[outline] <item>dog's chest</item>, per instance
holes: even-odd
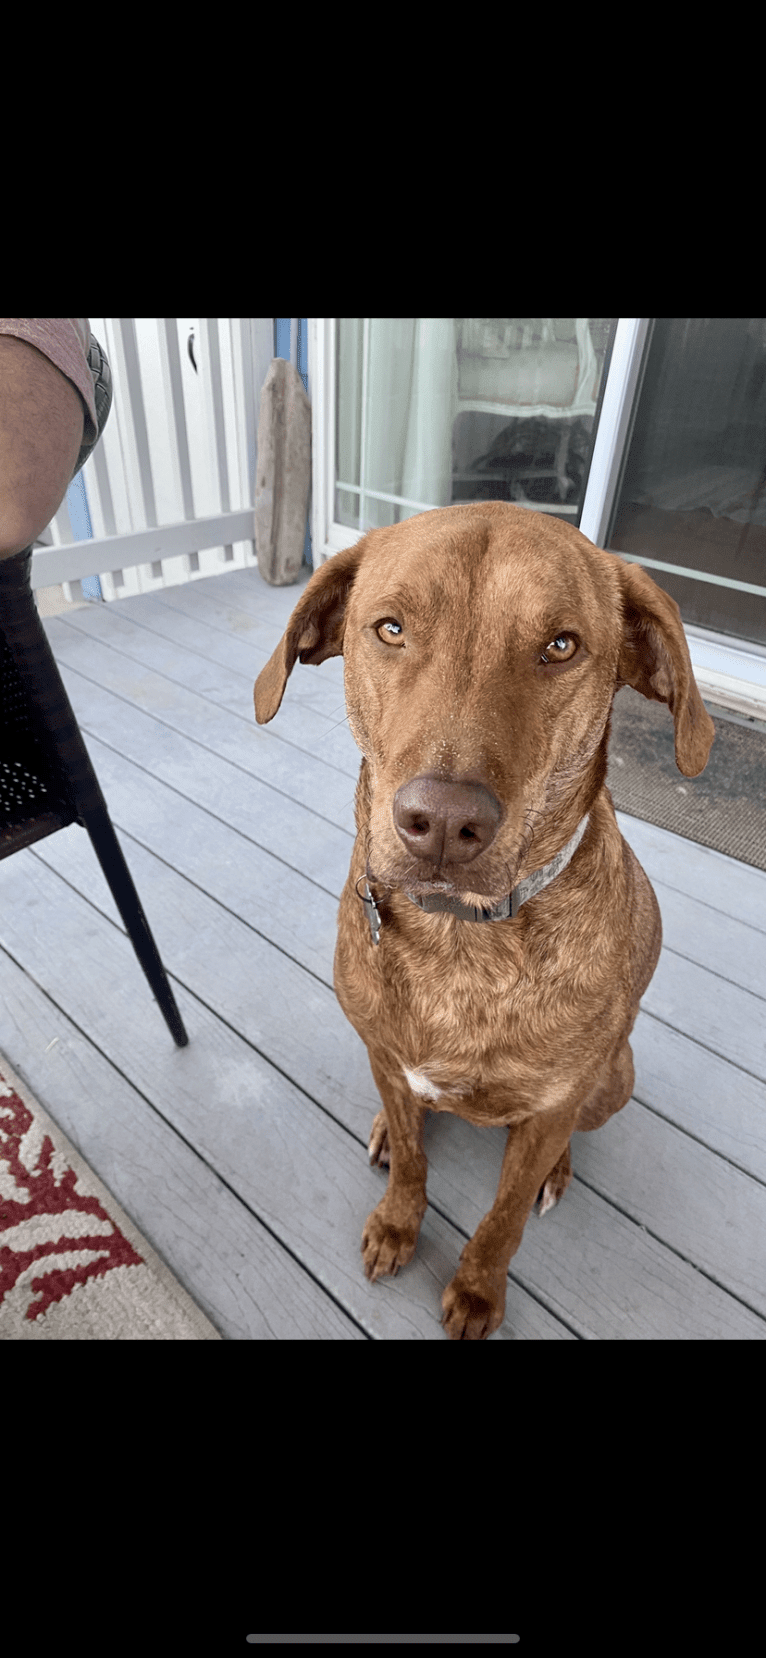
[[[432,1109],[466,1115],[465,1105],[472,1100],[476,1107],[488,1079],[500,1070],[507,1081],[513,1078],[516,1057],[521,1057],[525,1046],[519,1027],[518,987],[494,979],[491,986],[473,978],[469,985],[461,975],[439,984],[438,976],[410,975],[406,996],[397,999],[396,1010],[386,1009],[390,1051],[413,1094]],[[494,1120],[493,1111],[485,1119]]]
[[[452,1113],[480,1127],[495,1127],[508,1124],[529,1114],[528,1089],[513,1087],[509,1095],[507,1076],[489,1088],[477,1078],[456,1077],[450,1067],[450,1081],[444,1080],[438,1061],[417,1067],[402,1066],[402,1071],[408,1085],[417,1098],[434,1111]],[[513,1066],[509,1075],[513,1077]]]
[[[342,908],[335,968],[336,991],[345,1014],[381,1063],[387,1062],[421,1104],[437,1112],[450,1112],[480,1124],[502,1123],[536,1108],[542,1082],[561,1070],[563,1054],[571,1054],[582,1010],[567,991],[560,948],[547,932],[544,950],[538,950],[526,927],[506,934],[501,923],[472,926],[467,934],[430,928],[426,938],[407,924],[410,914],[404,910],[404,926],[383,927],[380,945],[374,947],[351,902],[359,906],[352,888],[347,915]]]
[[[426,1066],[413,1069],[403,1066],[403,1072],[409,1086],[414,1094],[430,1104],[436,1105],[439,1101],[438,1109],[458,1109],[452,1100],[462,1099],[474,1092],[474,1083],[467,1080],[457,1082],[447,1087],[441,1087],[429,1074]]]

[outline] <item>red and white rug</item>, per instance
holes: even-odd
[[[189,1340],[222,1339],[137,1229],[0,1054],[0,1340]]]

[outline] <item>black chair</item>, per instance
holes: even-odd
[[[76,821],[87,830],[139,961],[176,1044],[183,1048],[189,1040],[100,788],[43,627],[31,589],[32,547],[0,562],[0,859],[5,857]],[[98,364],[96,404],[100,438],[111,400],[111,379],[104,354],[93,339],[91,365]],[[77,472],[91,450],[81,449]]]

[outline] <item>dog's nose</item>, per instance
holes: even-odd
[[[436,863],[470,863],[493,842],[503,813],[500,804],[492,793],[480,784],[445,781],[420,775],[398,789],[393,802],[393,815],[396,831],[404,846],[417,858]]]

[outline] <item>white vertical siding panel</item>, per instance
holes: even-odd
[[[94,539],[253,506],[255,488],[257,431],[261,387],[273,354],[273,319],[91,318],[91,327],[107,352],[115,385],[112,409],[102,439],[83,469]],[[257,563],[254,541],[245,541],[101,574],[101,589],[106,600],[142,592]],[[65,501],[50,527],[54,546],[75,540]],[[63,584],[67,597],[80,597],[80,582]],[[193,327],[196,374],[188,354],[188,338]]]

